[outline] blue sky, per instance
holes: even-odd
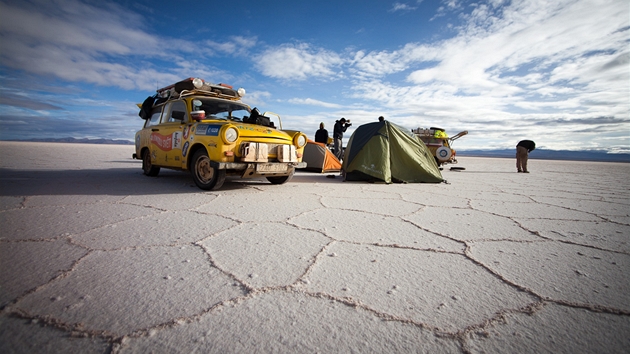
[[[331,130],[335,120],[345,117],[355,124],[346,134],[346,140],[356,126],[375,121],[381,115],[406,128],[440,126],[452,135],[466,129],[470,133],[455,143],[457,149],[488,149],[513,148],[520,139],[533,139],[539,148],[579,150],[603,149],[612,152],[630,152],[630,6],[628,0],[418,1],[339,0],[333,1],[158,1],[0,0],[0,140],[57,137],[129,139],[143,126],[136,105],[159,88],[188,77],[199,77],[214,83],[224,82],[248,90],[244,101],[253,107],[280,114],[285,128],[301,130],[312,138],[321,121]]]

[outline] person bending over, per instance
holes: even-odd
[[[528,154],[535,149],[535,143],[530,140],[522,140],[517,144],[516,149],[516,160],[517,172],[521,173],[529,173],[527,168]]]

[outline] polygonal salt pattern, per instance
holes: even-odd
[[[402,196],[403,200],[427,206],[445,207],[458,208],[467,208],[469,204],[469,199],[464,197],[460,194],[456,196],[452,196],[444,193],[440,193],[440,195],[429,197],[425,194],[413,193],[407,193]]]
[[[47,239],[79,233],[116,222],[152,214],[159,212],[154,209],[130,205],[101,203],[101,204],[55,206],[48,206],[0,211],[0,238],[7,240],[28,240]]]
[[[251,193],[235,194],[228,197],[221,197],[216,199],[212,202],[194,209],[201,212],[219,215],[227,217],[244,222],[267,221],[283,221],[289,218],[300,214],[306,211],[317,209],[322,207],[321,203],[317,200],[313,198],[306,198],[302,195],[298,194],[287,194],[277,195],[270,193],[259,193]],[[264,208],[256,207],[258,205],[267,205]]]
[[[81,328],[91,331],[101,331],[114,335],[130,334],[134,331],[155,326],[200,313],[222,302],[244,295],[244,289],[231,278],[212,266],[201,248],[192,246],[175,248],[171,247],[159,247],[143,249],[101,252],[94,251],[77,264],[70,274],[49,284],[42,289],[23,298],[15,306],[27,314],[48,317],[68,323],[80,324]]]
[[[144,206],[166,210],[184,210],[196,208],[209,203],[219,197],[215,194],[199,193],[194,193],[180,198],[181,194],[142,195],[135,195],[127,196],[120,201],[124,203]]]
[[[599,221],[559,220],[521,219],[516,219],[518,223],[530,231],[538,233],[544,237],[564,242],[584,245],[616,252],[622,252],[630,254],[630,225],[622,225]]]
[[[117,249],[121,248],[166,245],[179,245],[199,241],[209,236],[237,225],[235,221],[219,216],[189,211],[174,210],[151,215],[131,220],[127,220],[103,226],[72,237],[73,242],[94,249]]]
[[[627,273],[630,268],[630,255],[611,252],[581,246],[549,241],[527,243],[523,242],[496,241],[494,242],[480,242],[471,245],[469,250],[472,257],[484,264],[511,282],[522,286],[545,298],[577,304],[617,309],[621,311],[630,312],[630,284],[627,280]]]
[[[550,197],[546,196],[547,197],[534,197],[533,199],[542,204],[547,204],[590,213],[593,213],[599,216],[630,216],[630,205],[620,203],[616,203],[608,201],[594,200],[583,199],[569,198]]]
[[[246,223],[220,233],[201,242],[216,266],[228,273],[232,274],[242,282],[256,288],[287,286],[297,281],[311,265],[315,261],[315,257],[331,240],[321,234],[313,231],[302,231],[298,233],[294,227],[273,223]]]
[[[329,294],[401,320],[406,320],[451,332],[455,332],[476,324],[480,324],[507,309],[518,309],[536,301],[536,298],[502,281],[482,267],[477,265],[462,255],[437,252],[337,243],[326,249],[335,257],[322,257],[306,276],[307,281],[305,287],[309,292]]]
[[[28,197],[24,202],[24,206],[29,208],[33,207],[54,206],[85,205],[103,203],[116,203],[123,199],[123,196],[109,195],[89,195],[73,194],[71,195],[37,195]]]
[[[4,306],[30,290],[43,285],[63,273],[71,270],[74,263],[89,252],[86,249],[69,244],[66,240],[57,240],[50,242],[13,242],[0,244],[0,291],[0,308]]]
[[[0,188],[0,352],[257,352],[445,352],[449,353],[516,352],[626,352],[628,327],[628,235],[630,196],[630,164],[530,160],[531,174],[516,174],[513,159],[457,157],[466,171],[441,171],[450,184],[398,184],[343,182],[340,175],[299,173],[286,185],[272,185],[263,178],[246,180],[231,176],[219,191],[202,191],[193,184],[190,174],[163,169],[157,179],[142,175],[141,161],[131,159],[132,146],[113,146],[0,142],[2,181]]]
[[[40,353],[45,354],[68,353],[106,353],[111,349],[111,344],[105,339],[97,337],[78,334],[70,335],[65,329],[57,328],[47,325],[42,321],[34,319],[25,319],[0,315],[0,352],[5,353]]]
[[[278,292],[267,292],[232,305],[228,305],[205,314],[200,318],[180,324],[172,329],[151,331],[149,336],[136,339],[130,338],[120,353],[177,352],[187,353],[198,352],[236,353],[258,352],[263,353],[301,353],[314,351],[324,353],[344,353],[355,352],[362,353],[413,352],[436,353],[460,353],[458,342],[446,338],[442,338],[423,328],[412,324],[384,319],[369,311],[335,302],[325,298],[296,293]]]
[[[399,199],[383,198],[378,199],[356,198],[322,197],[322,203],[325,207],[339,209],[354,211],[361,211],[369,213],[391,216],[397,216],[409,214],[418,210],[423,207],[417,204],[404,201]]]
[[[584,220],[589,221],[602,220],[593,214],[557,206],[531,202],[532,203],[515,203],[495,201],[477,200],[471,202],[472,208],[494,214],[509,217],[532,218],[547,219],[570,220]]]
[[[591,311],[580,308],[574,308],[550,303],[534,313],[509,313],[504,315],[502,321],[497,321],[483,331],[471,332],[465,344],[471,353],[498,353],[505,352],[507,347],[511,353],[627,353],[630,346],[630,317]]]
[[[506,217],[501,217],[477,210],[469,209],[443,208],[428,207],[411,215],[405,216],[404,219],[419,225],[423,228],[432,232],[462,241],[471,240],[498,239],[531,240],[541,240],[531,232],[522,228],[514,221]]]
[[[401,218],[379,215],[356,211],[343,211],[332,209],[322,209],[306,213],[289,220],[289,222],[305,229],[316,230],[336,240],[357,243],[375,244],[438,250],[453,252],[463,252],[464,244],[449,239],[426,231]],[[330,220],[338,220],[332,224]]]

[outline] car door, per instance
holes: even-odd
[[[181,168],[182,164],[182,138],[184,125],[188,122],[188,116],[185,101],[173,101],[165,104],[159,125],[151,126],[151,151],[153,156],[155,156],[154,165],[177,168]]]
[[[144,158],[142,154],[145,147],[149,150],[149,154],[151,158],[151,163],[155,165],[156,156],[155,147],[151,145],[151,140],[152,129],[156,128],[156,126],[160,124],[163,106],[164,105],[158,105],[160,106],[153,107],[151,112],[151,116],[146,119],[143,129],[138,132],[137,131],[135,145],[136,143],[136,153],[139,158]]]

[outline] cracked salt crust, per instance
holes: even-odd
[[[312,263],[315,257],[330,240],[317,232],[309,231],[298,232],[296,228],[285,225],[272,223],[246,223],[227,230],[205,240],[200,243],[211,257],[215,266],[251,287],[256,288],[285,286],[295,283]]]
[[[521,243],[506,241],[476,243],[470,247],[470,255],[515,284],[519,284],[544,298],[563,301],[596,308],[603,308],[630,314],[630,283],[626,280],[630,269],[630,255],[610,252],[577,245],[563,244],[549,241],[526,243]]]
[[[174,210],[127,220],[93,229],[72,237],[72,242],[93,249],[108,249],[112,250],[122,248],[165,245],[181,245],[193,243],[202,240],[211,235],[232,227],[238,223],[231,220],[218,216],[189,211]],[[165,232],[165,230],[177,230],[177,232]]]
[[[428,207],[418,212],[403,218],[429,231],[454,239],[462,241],[471,240],[499,239],[527,240],[532,241],[541,239],[529,231],[519,226],[519,224],[507,217],[498,217],[492,214],[472,209],[466,208],[461,209],[455,208],[442,208]]]
[[[400,218],[373,214],[359,211],[343,211],[343,222],[331,223],[330,220],[335,220],[341,212],[337,209],[321,209],[316,211],[305,213],[289,220],[289,222],[305,229],[316,230],[334,239],[357,243],[388,245],[395,245],[421,249],[435,249],[453,252],[463,252],[464,244],[449,239],[426,231]]]
[[[326,251],[337,253],[338,257],[325,257],[318,261],[307,276],[311,283],[306,287],[309,292],[329,294],[334,297],[339,297],[386,315],[450,332],[476,324],[504,309],[516,309],[526,306],[538,299],[506,284],[469,260],[463,255],[432,252],[337,243]]]
[[[26,351],[35,346],[54,352],[84,351],[139,352],[157,351],[288,352],[414,351],[456,353],[497,352],[509,347],[516,352],[627,352],[630,313],[628,294],[630,206],[629,164],[530,160],[531,175],[514,173],[514,159],[460,158],[466,172],[442,171],[450,184],[375,184],[343,181],[316,174],[298,173],[290,183],[278,187],[263,180],[227,180],[221,191],[200,192],[187,173],[164,171],[156,178],[143,177],[139,161],[129,160],[133,147],[0,142],[3,153],[0,180],[0,301],[0,351]]]
[[[2,224],[0,235],[5,240],[47,239],[84,232],[108,224],[156,213],[159,211],[141,207],[122,204],[98,203],[94,204],[69,205],[61,206],[46,206],[15,209],[4,211],[0,214],[0,220]]]
[[[72,245],[63,239],[49,242],[34,242],[30,243],[22,242],[0,244],[0,282],[1,286],[0,299],[0,306],[4,307],[12,300],[23,294],[46,284],[57,277],[71,270],[76,261],[88,253],[86,249]]]
[[[52,282],[38,291],[28,295],[14,306],[18,309],[32,316],[53,317],[67,323],[80,324],[85,330],[120,335],[159,325],[177,318],[191,316],[222,302],[244,294],[244,288],[234,284],[234,279],[212,267],[202,249],[198,247],[154,247],[134,250],[98,251],[93,252],[76,265],[72,271],[64,277]]]
[[[177,352],[225,352],[229,353],[258,352],[284,352],[299,353],[312,351],[326,353],[365,352],[389,352],[394,349],[399,352],[457,353],[459,345],[455,341],[435,336],[432,332],[407,323],[382,319],[365,310],[333,303],[326,298],[291,292],[275,291],[261,294],[243,301],[236,306],[225,307],[220,311],[211,311],[197,320],[176,327],[169,331],[162,331],[151,337],[143,337],[131,340],[123,352],[136,353],[144,353],[152,351]]]
[[[624,335],[619,335],[619,328],[628,328],[630,324],[630,317],[598,313],[579,308],[574,308],[552,304],[548,304],[534,314],[514,313],[506,314],[502,320],[497,322],[482,332],[471,332],[467,348],[473,353],[493,352],[497,353],[504,352],[506,348],[510,348],[510,352],[519,353],[544,353],[621,353],[630,348],[630,336]]]

